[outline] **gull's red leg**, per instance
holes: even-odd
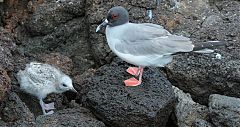
[[[126,71],[130,74],[136,76],[138,76],[139,70],[139,68],[135,67],[129,67]]]
[[[144,68],[142,67],[141,66],[139,73],[139,81],[141,85],[143,73]]]

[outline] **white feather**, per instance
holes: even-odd
[[[206,48],[204,49],[195,51],[193,52],[205,54],[212,53],[214,52],[214,50]]]
[[[50,65],[41,63],[33,62],[32,62],[26,66],[25,70],[20,70],[17,74],[17,78],[20,85],[21,89],[39,98],[39,99],[44,98],[49,94],[52,93],[61,93],[71,89],[73,89],[72,82],[72,81],[69,76],[68,76],[63,73],[58,69]],[[61,88],[61,83],[64,83],[69,87],[65,89]]]

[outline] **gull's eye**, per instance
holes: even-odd
[[[62,86],[67,87],[67,85],[66,84],[62,84]]]
[[[119,16],[117,14],[112,14],[112,19],[114,20]]]

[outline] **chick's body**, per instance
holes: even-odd
[[[70,77],[66,75],[58,69],[48,64],[39,63],[35,62],[32,62],[26,66],[25,70],[20,70],[17,74],[17,78],[20,85],[20,88],[26,92],[31,94],[35,96],[40,100],[40,104],[42,108],[44,114],[49,114],[44,111],[54,109],[54,103],[48,104],[44,104],[43,100],[48,94],[53,93],[62,93],[68,90],[72,90],[76,92],[72,84],[72,81]],[[50,114],[54,113],[53,112],[53,111],[49,113]]]
[[[28,64],[24,71],[21,70],[17,75],[18,77],[18,81],[20,81],[20,85],[21,89],[39,98],[45,98],[48,94],[53,93],[59,93],[56,88],[59,79],[57,78],[61,76],[61,72],[56,69],[55,67],[51,66],[51,65],[32,62],[33,63]]]

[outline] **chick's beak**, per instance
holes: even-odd
[[[77,93],[77,89],[76,91],[73,87],[72,89],[69,90],[76,93]]]
[[[96,33],[97,32],[102,29],[102,28],[107,26],[108,24],[108,20],[106,18],[105,21],[99,25],[96,29]]]

